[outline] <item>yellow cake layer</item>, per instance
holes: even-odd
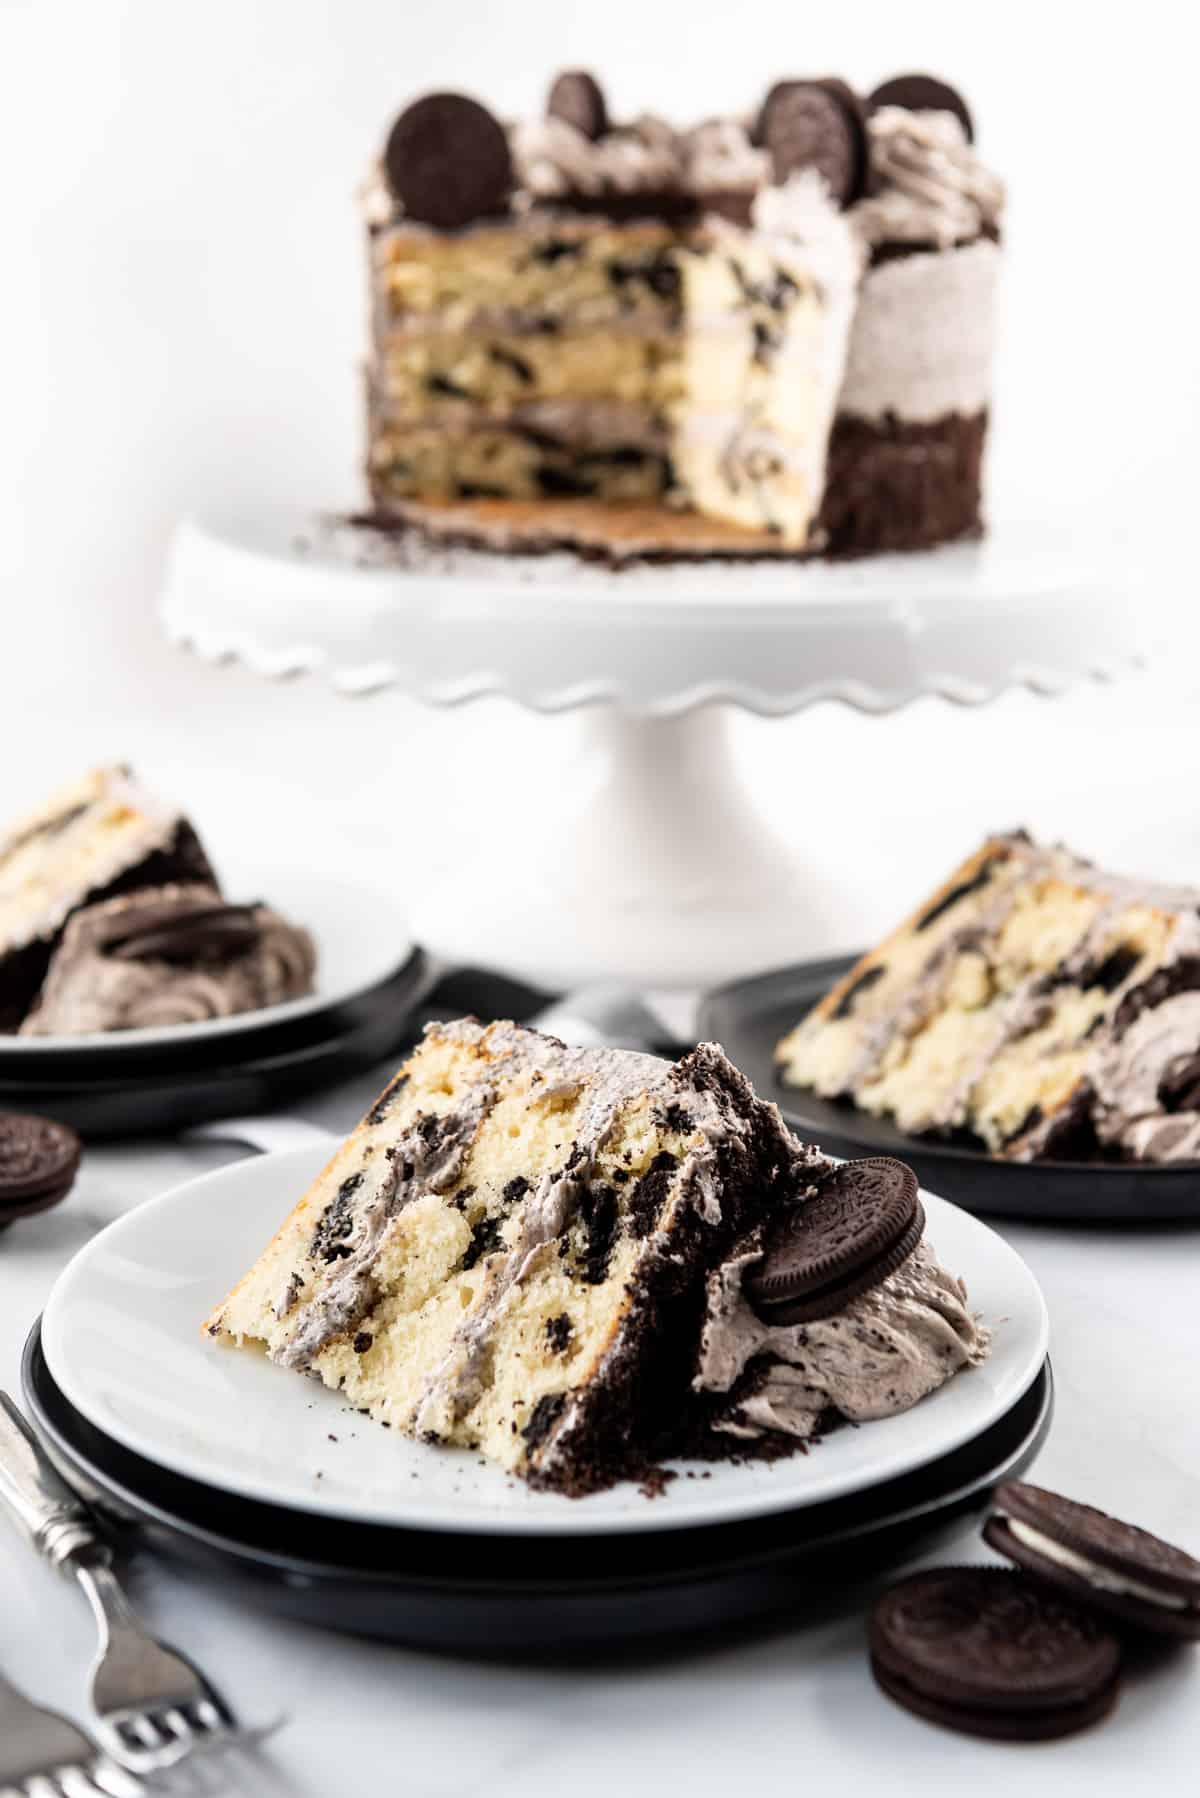
[[[481,313],[519,311],[536,318],[582,322],[597,315],[671,323],[678,316],[679,284],[673,251],[678,235],[667,225],[652,221],[624,225],[562,218],[534,226],[480,227],[450,235],[391,229],[371,242],[376,294],[385,319],[413,323],[435,315],[443,329],[469,327]]]
[[[481,408],[500,421],[517,407],[542,400],[592,402],[639,407],[650,419],[662,419],[681,395],[681,359],[678,339],[595,330],[578,330],[554,335],[486,334],[449,331],[384,340],[373,372],[377,394],[389,411],[416,421],[463,407]]]
[[[558,444],[489,423],[453,429],[444,426],[385,423],[373,432],[369,456],[368,477],[374,504],[385,508],[390,499],[423,498],[504,498],[521,500],[572,496],[616,503],[658,498],[669,490],[669,466],[662,455],[633,446],[603,449]]]

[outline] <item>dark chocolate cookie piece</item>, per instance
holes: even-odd
[[[389,186],[409,217],[443,230],[457,229],[504,209],[512,188],[512,167],[507,135],[497,119],[475,100],[452,92],[427,95],[406,108],[393,125],[385,147],[384,164]]]
[[[66,1197],[74,1183],[82,1152],[82,1142],[74,1130],[53,1120],[31,1114],[0,1112],[0,1226],[21,1216],[49,1208]]]
[[[871,113],[886,105],[897,106],[912,111],[948,111],[954,114],[963,125],[968,142],[973,142],[975,136],[973,119],[964,99],[952,86],[928,74],[917,73],[896,76],[882,83],[868,96],[867,107]]]
[[[588,139],[594,142],[609,131],[609,120],[604,93],[594,76],[582,69],[561,72],[551,85],[547,101],[547,114],[572,126]]]
[[[925,1221],[915,1174],[903,1163],[885,1156],[844,1163],[823,1181],[816,1194],[779,1221],[769,1234],[762,1263],[746,1279],[746,1294],[761,1316],[772,1324],[791,1325],[832,1315],[849,1301],[876,1286],[911,1255],[921,1240]]]
[[[1186,1551],[1095,1508],[1023,1482],[1008,1482],[997,1489],[983,1535],[992,1547],[1042,1581],[1138,1629],[1175,1638],[1200,1640],[1200,1561]]]
[[[776,84],[764,104],[756,132],[769,153],[775,182],[782,183],[790,176],[811,168],[822,176],[836,202],[845,207],[861,196],[865,187],[867,163],[867,139],[862,115],[852,91],[843,83],[831,80],[789,81]]]
[[[900,1581],[881,1596],[871,1617],[869,1636],[872,1671],[880,1687],[904,1707],[944,1726],[986,1737],[1016,1740],[1048,1739],[1072,1733],[1102,1718],[1113,1706],[1119,1693],[1120,1649],[1116,1636],[1096,1617],[1012,1570],[996,1568],[950,1568],[921,1572]]]

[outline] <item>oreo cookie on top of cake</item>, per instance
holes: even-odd
[[[924,1220],[912,1175],[897,1162],[835,1166],[793,1136],[712,1043],[673,1063],[629,1051],[577,1049],[513,1023],[429,1025],[423,1041],[205,1326],[212,1337],[263,1348],[279,1366],[315,1376],[373,1418],[427,1442],[478,1449],[537,1486],[577,1495],[644,1473],[663,1454],[776,1455],[845,1419],[861,1421],[901,1412],[986,1356],[989,1336],[969,1311],[964,1290],[922,1240]]]
[[[955,1135],[1006,1159],[1103,1157],[1139,1161],[1200,1160],[1200,890],[1108,874],[1061,847],[1040,847],[1021,832],[991,838],[948,877],[910,918],[856,964],[777,1047],[782,1079],[890,1118],[910,1134]]]
[[[928,77],[900,77],[865,97],[833,78],[777,81],[760,106],[680,129],[653,115],[615,123],[596,79],[574,70],[552,83],[544,114],[505,126],[477,101],[451,92],[424,96],[399,114],[366,192],[372,296],[368,394],[368,476],[375,521],[510,550],[569,545],[613,557],[846,553],[927,546],[978,532],[1002,189],[974,155],[970,114],[954,90]]]
[[[0,1029],[31,1037],[64,1036],[191,1022],[258,1008],[310,992],[316,957],[309,934],[262,906],[228,906],[199,837],[181,810],[151,791],[126,767],[111,765],[68,784],[0,837]]]

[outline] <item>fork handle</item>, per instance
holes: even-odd
[[[0,1391],[0,1502],[36,1550],[56,1568],[74,1572],[68,1563],[83,1554],[106,1558],[108,1551],[96,1529],[91,1513],[56,1471],[17,1405],[8,1394]]]

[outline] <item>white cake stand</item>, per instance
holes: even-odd
[[[474,807],[471,840],[408,900],[411,930],[429,950],[457,962],[482,960],[552,987],[610,978],[658,987],[703,985],[797,958],[810,916],[803,870],[765,822],[735,767],[726,733],[731,706],[780,717],[833,697],[861,710],[883,714],[928,693],[975,706],[1018,684],[1051,696],[1084,679],[1116,677],[1150,654],[1143,607],[1114,569],[1086,571],[1066,537],[1006,527],[985,544],[842,564],[706,564],[611,571],[562,555],[522,558],[389,546],[372,535],[298,515],[185,522],[172,545],[162,613],[170,639],[213,661],[236,659],[266,678],[318,674],[347,696],[395,689],[438,707],[500,693],[537,712],[576,711],[574,739],[489,807]]]

